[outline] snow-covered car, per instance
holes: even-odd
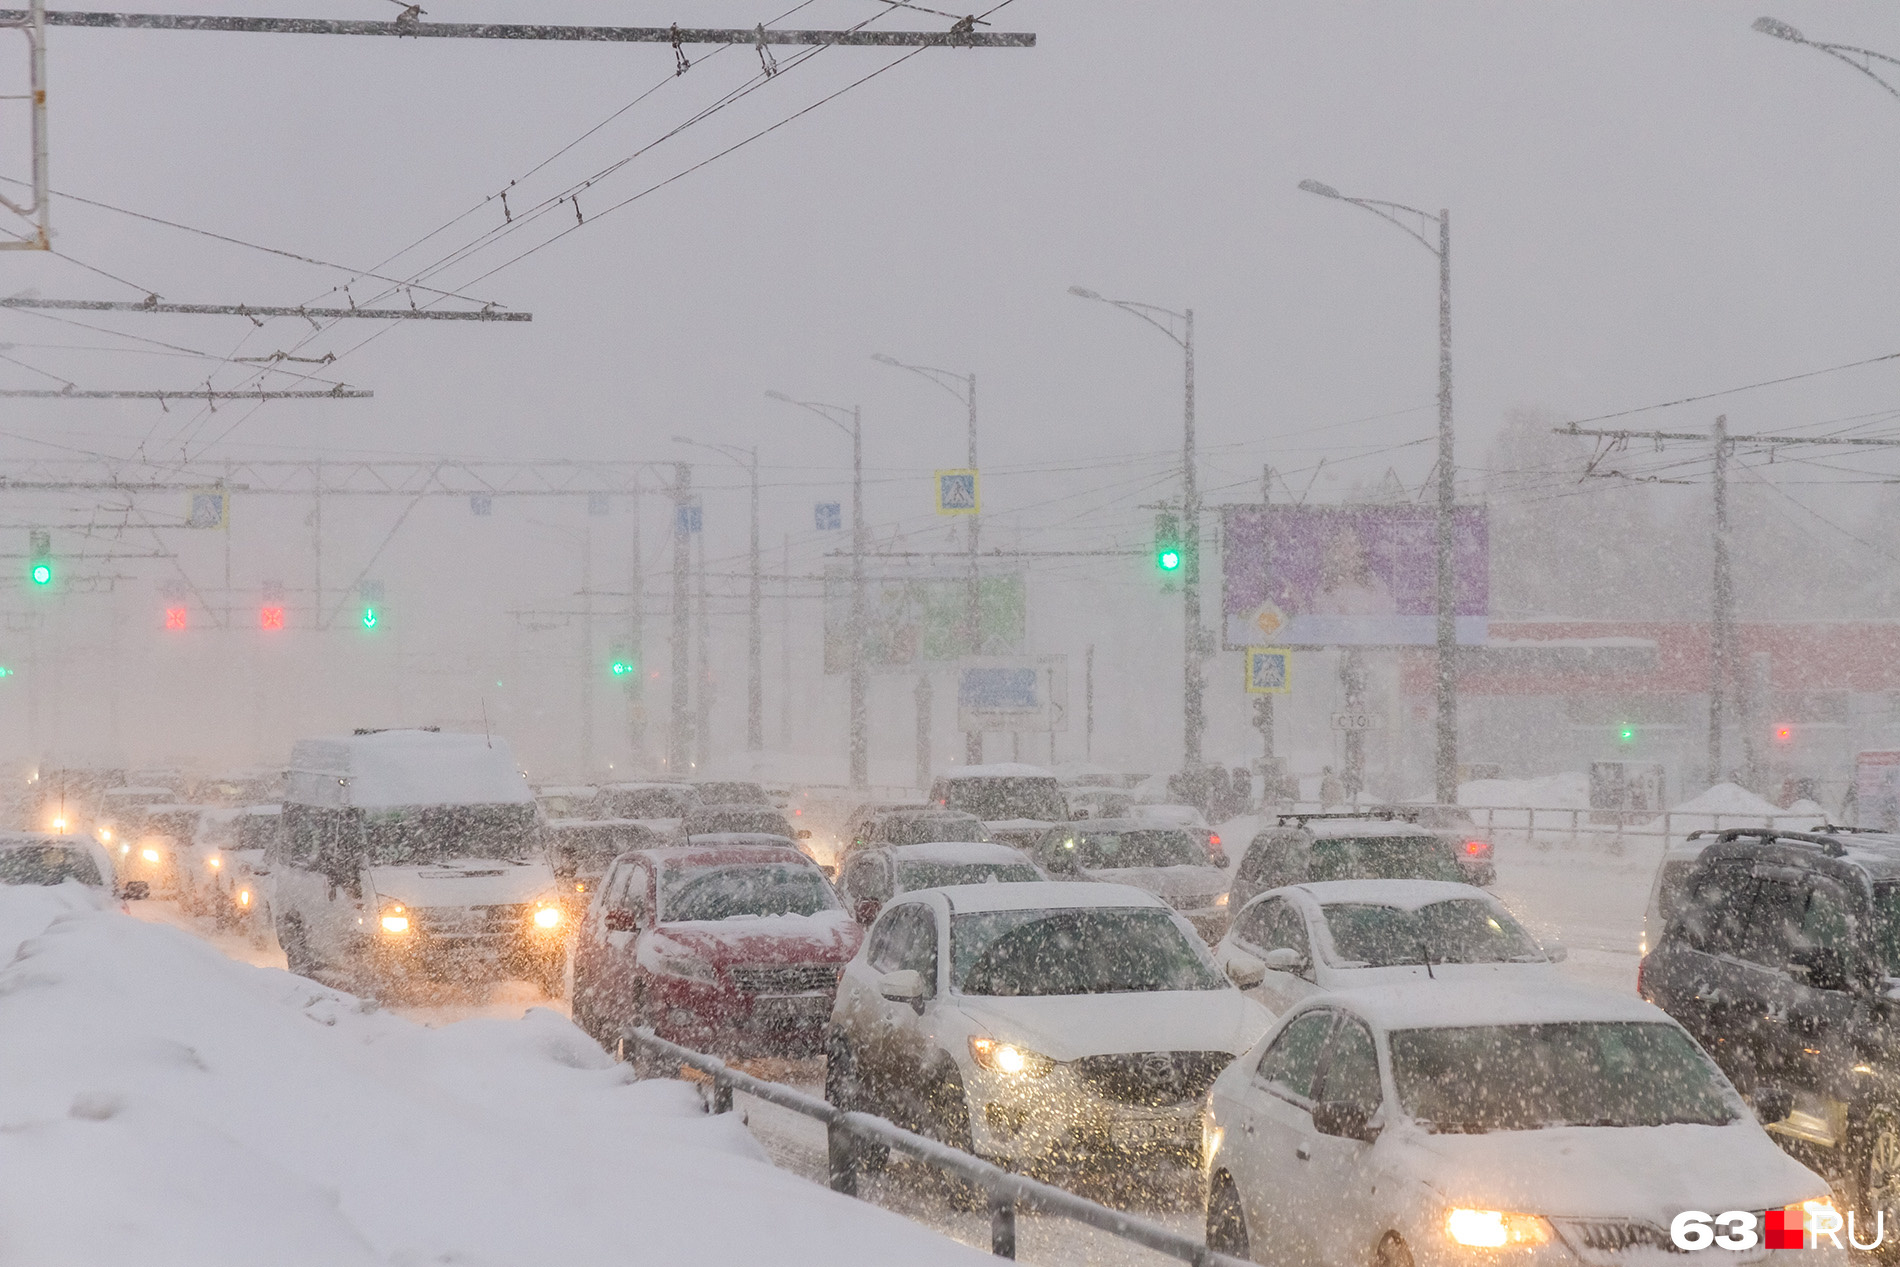
[[[89,835],[40,832],[0,832],[0,885],[48,886],[71,882],[83,885],[105,899],[115,896],[114,871],[106,851]]]
[[[633,819],[660,833],[676,833],[686,813],[702,804],[698,794],[692,785],[684,783],[639,782],[613,784],[601,787],[587,812],[599,818]]]
[[[845,853],[868,847],[946,842],[990,842],[992,838],[982,821],[968,813],[933,807],[890,809],[869,817],[846,843]]]
[[[1403,807],[1398,811],[1407,819],[1440,836],[1452,849],[1468,883],[1486,887],[1496,882],[1494,846],[1489,834],[1480,829],[1472,813],[1463,807],[1426,805]]]
[[[574,961],[573,1017],[583,1030],[611,1048],[630,1027],[650,1027],[662,1037],[694,1049],[730,1055],[812,1055],[821,1049],[841,971],[858,949],[862,935],[818,866],[783,838],[725,836],[667,848],[632,851],[615,860],[583,922]]]
[[[1049,827],[1068,820],[1068,806],[1056,776],[1044,768],[1018,763],[962,766],[935,778],[928,798],[939,807],[972,814],[988,827],[993,841],[1028,849]]]
[[[185,897],[193,882],[191,848],[206,807],[165,803],[151,803],[134,807],[127,805],[115,806],[108,827],[104,818],[95,828],[95,835],[117,847],[117,873],[120,884],[145,883],[148,895],[155,898]],[[113,789],[143,793],[146,789]]]
[[[726,834],[771,835],[789,842],[811,836],[808,829],[794,828],[785,814],[774,807],[751,804],[700,805],[689,811],[681,822],[676,836],[690,844],[703,837]]]
[[[844,974],[827,1044],[826,1096],[833,1105],[878,1114],[958,1148],[1014,1165],[1097,1157],[1198,1159],[1203,1095],[1215,1076],[1268,1025],[1268,1015],[1222,975],[1188,923],[1151,893],[1125,885],[1053,881],[939,888],[908,895],[889,903]]]
[[[543,785],[533,788],[535,798],[543,814],[550,820],[587,819],[594,811],[594,804],[600,789],[590,785]]]
[[[1134,807],[1134,799],[1131,793],[1117,788],[1089,786],[1068,788],[1063,792],[1071,821],[1095,818],[1119,818],[1128,816]]]
[[[266,908],[267,852],[282,823],[280,804],[264,804],[239,807],[207,807],[202,813],[181,867],[180,905],[192,913],[208,915],[226,926],[251,922]]]
[[[1258,1000],[1278,1015],[1303,998],[1321,992],[1433,980],[1482,983],[1547,973],[1563,952],[1541,946],[1497,899],[1481,889],[1460,883],[1414,880],[1350,880],[1292,886],[1260,894],[1234,915],[1232,926],[1215,949],[1215,958],[1232,975],[1260,982],[1251,988]]]
[[[1229,880],[1225,872],[1213,863],[1203,839],[1185,829],[1139,819],[1103,819],[1061,825],[1044,832],[1031,857],[1056,879],[1081,879],[1131,885],[1155,894],[1189,919],[1201,936],[1211,943],[1221,938],[1228,924]]]
[[[701,802],[707,805],[753,805],[784,809],[784,799],[773,797],[761,783],[741,780],[701,780],[693,784]]]
[[[1048,879],[1025,853],[1007,846],[985,842],[936,842],[932,843],[874,846],[855,851],[845,863],[837,885],[848,909],[859,923],[869,925],[885,905],[895,897],[922,889],[984,883],[1019,883]]]
[[[1216,1080],[1210,1093],[1205,1167],[1207,1243],[1221,1253],[1323,1267],[1660,1263],[1678,1259],[1671,1224],[1684,1212],[1725,1213],[1800,1209],[1810,1222],[1842,1226],[1825,1181],[1778,1149],[1722,1073],[1682,1028],[1657,1009],[1632,997],[1544,982],[1507,989],[1494,985],[1427,990],[1404,986],[1317,996],[1297,1006]],[[1846,1262],[1838,1250],[1776,1251],[1709,1249],[1727,1261]]]
[[[1469,882],[1455,849],[1441,836],[1393,813],[1282,814],[1276,825],[1262,829],[1248,844],[1233,873],[1232,902],[1238,907],[1267,889],[1314,881],[1383,878]]]
[[[595,892],[615,857],[632,849],[660,847],[673,842],[671,834],[660,832],[635,819],[550,819],[545,826],[548,853],[565,902],[577,912],[587,904],[587,896]]]
[[[281,832],[266,856],[274,931],[293,973],[338,976],[359,992],[376,993],[417,980],[491,981],[503,977],[528,977],[552,992],[565,975],[568,919],[542,842],[538,809],[506,741],[498,736],[387,729],[293,744]]]

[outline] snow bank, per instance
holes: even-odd
[[[706,1117],[683,1082],[636,1083],[562,1017],[538,1008],[519,1021],[472,1020],[430,1030],[284,972],[238,964],[180,930],[134,920],[63,889],[0,890],[0,1081],[0,1265],[42,1267],[119,1262],[186,1267],[458,1263],[466,1267],[583,1262],[701,1264],[979,1263],[981,1256],[898,1218],[772,1168],[737,1116]]]
[[[1714,785],[1695,797],[1671,807],[1671,814],[1707,814],[1765,816],[1782,813],[1779,806],[1735,784],[1726,782]]]
[[[1810,802],[1785,809],[1733,783],[1720,783],[1669,809],[1669,826],[1672,836],[1679,838],[1690,831],[1733,827],[1770,825],[1790,830],[1807,830],[1827,822],[1826,811]],[[1647,826],[1660,831],[1664,820],[1659,816]]]
[[[1458,791],[1458,804],[1469,807],[1518,807],[1566,809],[1589,809],[1589,777],[1580,771],[1519,780],[1475,780],[1461,784]]]

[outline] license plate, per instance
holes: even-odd
[[[1125,1119],[1114,1123],[1111,1134],[1117,1143],[1129,1147],[1153,1146],[1157,1145],[1178,1146],[1187,1141],[1193,1123],[1171,1118],[1154,1118],[1150,1119]]]

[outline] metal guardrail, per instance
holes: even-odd
[[[990,1219],[992,1255],[1015,1259],[1017,1212],[1026,1209],[1068,1218],[1197,1267],[1247,1267],[1241,1260],[1209,1249],[1203,1242],[1048,1184],[1012,1172],[867,1113],[839,1109],[822,1099],[734,1069],[718,1058],[660,1039],[651,1029],[636,1028],[622,1034],[623,1045],[636,1046],[706,1075],[712,1082],[709,1107],[712,1114],[731,1112],[735,1090],[826,1124],[829,1187],[844,1195],[857,1196],[857,1140],[874,1142],[927,1163],[983,1191]]]
[[[1613,811],[1583,807],[1523,806],[1459,806],[1425,803],[1379,803],[1360,806],[1367,814],[1455,811],[1468,817],[1478,833],[1488,836],[1505,833],[1522,838],[1526,844],[1561,843],[1617,846],[1622,840],[1659,840],[1665,843],[1681,842],[1692,829],[1715,830],[1744,827],[1778,827],[1793,830],[1814,828],[1825,815],[1780,812],[1767,814],[1687,810]],[[1311,803],[1292,803],[1282,806],[1264,806],[1258,811],[1262,816],[1308,814]],[[1325,812],[1339,817],[1355,812],[1354,805],[1328,806]]]

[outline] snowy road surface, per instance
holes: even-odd
[[[677,1262],[976,1262],[951,1239],[986,1249],[987,1215],[954,1211],[933,1174],[904,1162],[861,1182],[867,1205],[826,1193],[823,1126],[741,1095],[733,1118],[704,1118],[696,1093],[676,1083],[637,1084],[559,1018],[566,1008],[523,981],[378,1011],[337,992],[280,974],[282,954],[159,902],[130,904],[135,921],[88,909],[62,891],[0,889],[0,963],[23,941],[23,955],[0,971],[0,1065],[30,1072],[0,1090],[0,1171],[30,1177],[0,1192],[0,1264],[110,1261],[237,1263],[269,1244],[275,1264],[452,1261],[476,1265],[624,1255],[630,1245]],[[1623,991],[1633,990],[1643,906],[1658,853],[1639,844],[1620,855],[1592,846],[1535,846],[1499,839],[1497,892],[1539,935],[1560,937],[1571,954],[1561,971],[1579,981]],[[1169,1260],[1068,1221],[1024,1214],[1019,1223],[1019,1257],[1049,1267],[1137,1267]],[[1194,1174],[1172,1167],[1115,1180],[1059,1180],[1090,1196],[1191,1234],[1200,1227]],[[70,1180],[82,1173],[91,1189],[115,1192],[114,1217],[73,1230],[81,1208]],[[815,1062],[779,1062],[753,1071],[820,1093],[823,1069]]]

